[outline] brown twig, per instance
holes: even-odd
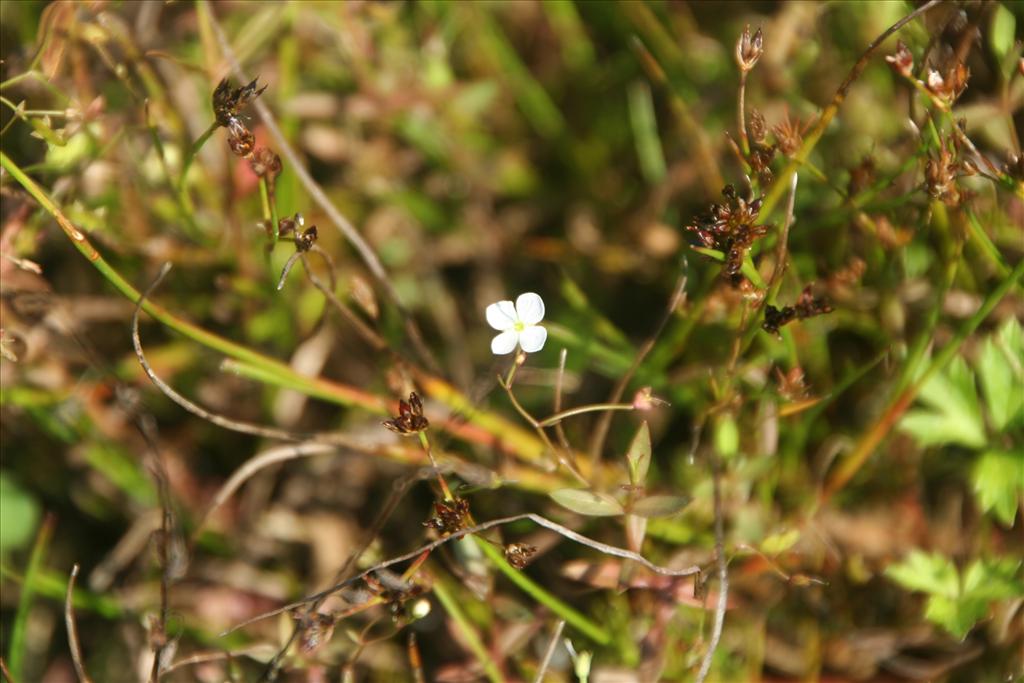
[[[701,572],[700,567],[695,565],[678,569],[673,569],[657,565],[637,553],[596,541],[534,513],[525,513],[517,515],[491,520],[474,526],[461,529],[407,553],[379,563],[350,578],[340,582],[320,592],[273,610],[258,615],[236,625],[219,634],[223,637],[252,623],[319,601],[347,587],[366,576],[397,564],[417,558],[424,553],[428,553],[452,541],[493,528],[525,520],[529,520],[564,537],[605,554],[635,561],[657,574],[668,576],[690,576]]]
[[[232,473],[228,480],[220,487],[192,533],[193,543],[214,512],[229,498],[250,478],[263,469],[272,465],[298,458],[335,452],[339,449],[337,445],[312,442],[305,442],[272,448],[248,459]]]
[[[324,295],[327,300],[356,330],[370,346],[376,350],[384,350],[388,348],[388,343],[372,329],[334,293],[334,283],[328,286],[313,273],[310,267],[305,253],[297,252],[302,262],[307,279]],[[333,261],[327,252],[314,245],[310,251],[315,251],[323,257],[329,266],[332,280],[334,279],[334,265]]]
[[[566,361],[567,359],[567,349],[563,348],[559,355],[559,362],[558,371],[556,377],[553,402],[553,410],[557,415],[561,410],[563,385]],[[561,422],[555,424],[556,437],[557,435],[560,445],[568,451],[573,450],[568,440]]]
[[[716,560],[720,582],[712,629],[711,638],[696,678],[696,683],[703,683],[706,679],[710,670],[714,654],[719,644],[723,628],[726,609],[729,584],[728,579],[728,564],[724,549],[724,523],[721,498],[721,477],[720,466],[717,453],[712,453],[711,460],[713,491],[714,526]]]
[[[78,635],[73,606],[73,593],[76,580],[80,567],[77,563],[72,567],[66,591],[64,612],[69,648],[78,679],[80,683],[92,683],[84,667]]]
[[[665,312],[651,336],[644,342],[626,373],[620,378],[609,397],[607,402],[612,404],[617,403],[621,400],[623,393],[644,360],[650,352],[676,310],[682,305],[686,298],[686,288],[688,280],[687,272],[687,265],[685,257],[681,266],[682,273],[678,279],[672,295],[669,300]],[[589,449],[589,456],[592,462],[596,464],[601,455],[613,416],[612,412],[603,413],[595,426]]]
[[[9,670],[5,661],[3,657],[0,657],[0,673],[2,673],[7,683],[17,683]]]
[[[533,683],[543,683],[544,675],[558,646],[560,637],[566,623],[564,619],[560,619],[557,623],[535,677]]]

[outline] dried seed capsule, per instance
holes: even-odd
[[[281,161],[278,155],[268,148],[264,147],[259,147],[253,154],[250,160],[250,166],[256,176],[260,177],[264,177],[271,181],[280,174],[282,167]]]
[[[749,24],[744,29],[736,47],[736,57],[738,65],[743,72],[748,72],[753,69],[763,52],[763,36],[762,31],[759,27],[753,37],[751,37]]]

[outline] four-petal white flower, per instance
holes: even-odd
[[[538,324],[544,317],[545,309],[543,299],[536,293],[529,292],[520,295],[513,306],[513,301],[504,300],[490,305],[486,308],[486,318],[489,325],[500,332],[491,342],[491,350],[496,355],[510,354],[518,344],[524,352],[531,353],[541,350],[547,338],[547,330]]]

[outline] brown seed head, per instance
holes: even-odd
[[[267,86],[260,88],[256,85],[258,79],[254,79],[248,84],[232,90],[229,78],[225,78],[217,86],[212,97],[212,103],[216,121],[222,127],[230,126],[231,120],[237,117],[242,109],[253,99],[263,93]]]
[[[429,427],[429,422],[423,414],[422,403],[416,392],[410,392],[409,401],[399,400],[399,415],[391,420],[386,421],[382,424],[392,431],[403,436],[409,436],[425,430]]]
[[[537,548],[531,545],[519,543],[510,543],[504,547],[505,558],[511,565],[517,569],[522,569],[526,566],[533,555],[537,552]]]
[[[256,176],[260,177],[264,177],[271,181],[279,175],[282,169],[282,164],[279,156],[267,147],[262,147],[255,150],[250,160],[250,166]]]
[[[452,500],[434,503],[435,517],[429,519],[423,523],[424,527],[435,529],[443,535],[448,535],[456,532],[466,527],[469,517],[469,504],[466,499],[456,498]]]
[[[753,69],[760,57],[763,51],[763,36],[762,31],[759,27],[753,37],[751,37],[749,24],[747,25],[736,45],[736,59],[740,69],[745,73]]]

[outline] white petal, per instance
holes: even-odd
[[[515,308],[518,316],[518,320],[527,325],[533,325],[539,322],[543,319],[545,311],[544,303],[541,297],[536,293],[528,292],[520,295],[517,299]]]
[[[511,301],[505,300],[489,305],[486,309],[485,313],[488,324],[493,328],[500,331],[508,330],[514,326],[517,321],[515,307]]]
[[[511,353],[515,348],[520,335],[514,330],[506,330],[493,338],[491,344],[492,353],[496,355],[503,355]]]
[[[531,353],[539,351],[543,348],[547,337],[547,329],[541,326],[530,326],[519,333],[519,344],[525,352]]]

